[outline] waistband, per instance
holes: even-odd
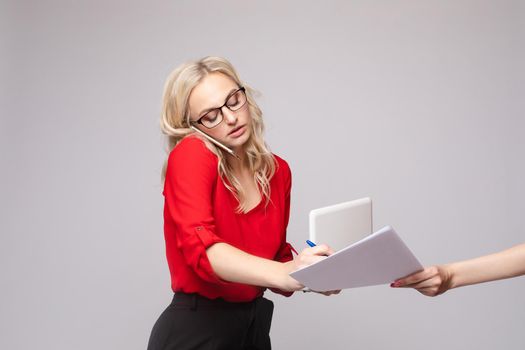
[[[230,302],[223,299],[222,298],[212,299],[207,298],[196,293],[186,293],[178,291],[174,293],[173,298],[171,303],[172,305],[190,307],[188,308],[195,309],[198,307],[227,308],[248,308],[252,307],[260,299],[262,299],[262,295],[251,301],[245,302]]]

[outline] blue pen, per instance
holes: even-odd
[[[306,243],[311,247],[315,247],[316,245],[315,243],[309,240],[306,240]],[[325,255],[323,256],[327,256],[329,255]]]
[[[316,245],[316,244],[309,240],[306,240],[306,243],[311,247],[315,247]],[[310,288],[306,287],[301,291],[306,292],[313,292]]]

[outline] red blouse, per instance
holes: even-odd
[[[238,202],[233,195],[225,186],[218,172],[218,157],[209,150],[201,139],[195,136],[188,136],[179,142],[169,155],[163,193],[165,198],[164,213],[164,230],[167,258],[171,276],[171,287],[174,292],[197,293],[210,299],[221,298],[234,302],[250,301],[263,294],[265,288],[249,285],[224,281],[215,274],[207,257],[206,248],[218,242],[224,242],[253,255],[277,261],[284,262],[292,260],[291,245],[286,242],[286,230],[289,218],[291,182],[291,172],[287,162],[275,155],[278,165],[275,173],[270,181],[271,201],[265,207],[265,198],[254,208],[248,212],[239,214],[235,212]],[[293,294],[274,289],[274,291],[287,296]]]

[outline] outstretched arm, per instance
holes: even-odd
[[[248,284],[272,288],[276,288],[286,291],[294,291],[302,289],[304,286],[290,276],[289,273],[320,260],[324,259],[324,255],[329,255],[333,253],[332,249],[325,245],[304,249],[294,260],[284,263],[266,259],[251,255],[228,244],[224,243],[216,243],[205,250],[215,274],[226,281]]]
[[[445,292],[450,289],[468,285],[520,276],[525,274],[525,244],[521,244],[509,249],[496,253],[491,254],[468,260],[441,265],[431,266],[419,272],[395,281],[391,286],[395,288],[400,287],[416,289],[421,293],[428,296],[436,296]]]

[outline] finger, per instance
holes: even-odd
[[[391,287],[401,288],[414,286],[413,285],[425,280],[423,273],[420,272],[397,280],[395,282],[391,283]]]
[[[428,288],[425,288],[417,289],[417,291],[426,296],[433,297],[439,295],[438,288],[432,287]]]
[[[329,296],[330,295],[335,295],[340,293],[342,291],[340,290],[330,290],[332,291],[327,291],[326,290],[325,295]]]
[[[440,289],[442,284],[442,280],[439,275],[432,277],[428,279],[412,285],[408,285],[402,288],[413,288],[418,290],[428,290],[432,289],[436,291]]]
[[[326,292],[322,292],[320,293],[326,296],[329,296],[335,293],[332,291],[324,291]]]
[[[405,277],[401,279],[396,280],[394,283],[395,286],[400,287],[414,284],[424,280],[427,279],[427,275],[426,270],[424,270],[415,273],[411,275]]]
[[[328,256],[333,254],[336,252],[333,249],[333,248],[326,244],[324,244],[328,249],[328,251],[326,255],[328,255]]]
[[[311,248],[307,248],[311,254],[316,255],[325,255],[327,256],[333,254],[334,250],[327,245],[325,244],[321,244]]]
[[[297,270],[304,267],[309,266],[313,264],[321,261],[327,258],[325,255],[311,255],[310,253],[303,251],[301,254],[294,258],[293,263],[295,265],[295,269]]]
[[[405,287],[417,289],[434,288],[438,288],[441,283],[439,278],[435,276],[430,278],[411,285],[408,285]]]
[[[437,273],[437,269],[433,266],[432,267],[426,268],[423,270],[397,280],[392,284],[392,287],[410,287],[410,286],[426,280],[432,277]]]
[[[424,279],[413,282],[415,283],[400,285],[397,287],[401,288],[413,288],[415,289],[428,287],[430,286],[430,282],[432,278],[428,278],[430,279]]]
[[[421,286],[429,280],[427,279],[422,279],[414,281],[414,283],[404,283],[402,282],[398,283],[396,282],[391,285],[392,287],[399,288],[412,288],[416,289]]]

